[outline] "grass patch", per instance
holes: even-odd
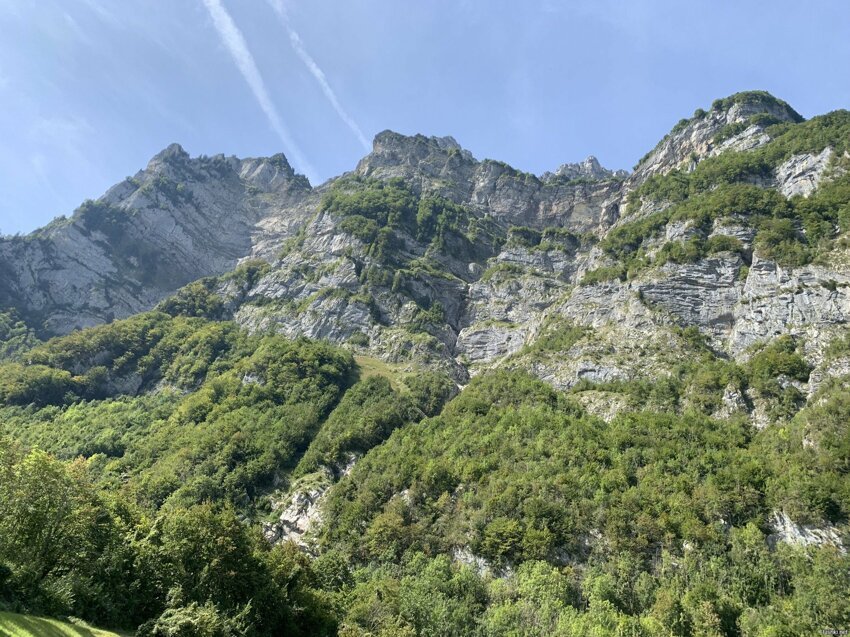
[[[389,363],[376,358],[365,356],[355,355],[354,358],[360,373],[359,377],[361,381],[373,376],[382,376],[387,378],[390,382],[393,389],[398,391],[407,389],[403,381],[405,365]]]
[[[0,636],[5,637],[123,637],[130,633],[119,633],[96,629],[89,626],[82,622],[72,624],[55,619],[5,612],[0,612]]]

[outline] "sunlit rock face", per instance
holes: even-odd
[[[273,330],[286,335],[325,339],[389,362],[422,364],[445,371],[461,384],[486,367],[523,365],[558,388],[582,382],[606,383],[661,374],[685,354],[673,347],[675,330],[695,326],[717,354],[745,362],[753,346],[786,333],[803,338],[813,368],[811,395],[824,375],[823,351],[850,317],[850,260],[844,252],[802,267],[785,267],[758,254],[755,228],[747,209],[704,225],[673,217],[640,246],[651,259],[670,243],[721,240],[737,245],[683,262],[674,260],[595,283],[587,275],[618,263],[600,247],[612,232],[665,210],[665,201],[646,201],[630,207],[630,195],[650,178],[694,170],[700,163],[724,154],[757,152],[772,141],[775,131],[802,119],[789,105],[761,92],[730,97],[680,123],[630,172],[606,169],[593,157],[536,176],[491,159],[478,160],[451,137],[408,136],[386,130],[375,137],[373,149],[352,171],[313,188],[280,154],[269,158],[191,157],[175,143],[154,157],[146,168],[71,215],[27,236],[0,238],[0,306],[15,309],[45,337],[145,311],[193,280],[225,274],[249,259],[268,263],[256,278],[237,284],[226,277],[213,286],[225,301],[226,315],[251,331]],[[791,154],[756,184],[789,197],[809,197],[845,171],[847,161],[829,147],[817,152]],[[328,197],[360,190],[376,191],[398,187],[413,201],[409,219],[383,229],[382,247],[373,235],[327,206]],[[530,353],[529,347],[556,324],[588,328],[566,353],[549,358]],[[422,232],[420,202],[456,205],[451,222],[437,234]],[[726,411],[746,409],[745,398],[730,395]]]

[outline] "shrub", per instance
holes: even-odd
[[[811,368],[797,352],[797,344],[791,336],[782,336],[753,355],[746,367],[749,384],[763,397],[771,400],[770,415],[773,419],[790,418],[797,411],[804,398],[800,391],[787,380],[795,380],[799,382],[807,382]]]
[[[458,390],[454,382],[445,374],[432,371],[422,371],[422,372],[405,377],[404,382],[409,390],[415,405],[427,416],[434,416],[438,414],[446,403],[457,394]]]
[[[63,404],[69,396],[79,395],[83,389],[80,381],[72,377],[70,373],[64,370],[59,370],[43,365],[24,365],[17,363],[7,363],[0,366],[0,402],[13,405],[30,405],[43,406],[51,404]]]
[[[704,257],[706,252],[704,240],[696,236],[684,241],[668,242],[659,250],[654,260],[655,263],[662,264],[667,262],[671,262],[680,264],[693,263]]]
[[[192,283],[182,288],[174,295],[163,301],[157,307],[156,309],[172,316],[202,317],[215,320],[223,318],[224,306],[222,298],[210,289],[214,281],[203,281]]]
[[[532,248],[537,246],[541,243],[542,236],[540,232],[531,228],[520,226],[511,226],[508,232],[508,244],[512,244],[528,248]]]
[[[732,252],[743,253],[743,245],[740,240],[735,237],[724,235],[715,235],[708,239],[706,248],[708,253],[711,254],[723,252]]]
[[[542,326],[540,335],[534,342],[526,347],[524,351],[531,353],[538,352],[565,353],[591,331],[587,326],[576,326],[569,322],[554,319],[550,319]]]
[[[353,214],[342,219],[338,224],[338,228],[342,231],[350,234],[367,244],[372,243],[376,237],[379,229],[378,223],[374,220],[358,214]]]
[[[792,219],[770,219],[764,221],[757,233],[755,240],[756,253],[763,258],[772,260],[783,265],[791,267],[803,265],[809,261],[811,256],[809,251],[801,241],[801,237]]]
[[[621,264],[611,266],[605,266],[592,270],[586,272],[580,282],[581,285],[592,285],[608,281],[615,280],[625,281],[627,277],[627,271],[625,266]]]

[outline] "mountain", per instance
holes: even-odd
[[[355,169],[314,188],[279,155],[267,159],[191,158],[177,145],[169,146],[136,175],[30,236],[0,238],[0,437],[8,489],[0,488],[0,503],[26,517],[43,510],[69,516],[35,476],[47,476],[84,522],[56,524],[82,553],[48,551],[10,516],[0,520],[0,595],[31,611],[76,614],[101,625],[141,625],[140,634],[174,634],[181,622],[268,634],[555,634],[790,635],[845,625],[850,507],[847,439],[850,419],[850,111],[837,111],[805,120],[786,103],[762,91],[732,94],[682,120],[629,172],[604,169],[594,157],[536,176],[467,152],[452,138],[382,132]]]
[[[353,171],[313,189],[279,156],[268,159],[190,158],[176,145],[153,157],[147,168],[72,215],[26,237],[5,238],[0,246],[0,264],[5,274],[0,299],[43,335],[62,333],[144,311],[192,280],[224,274],[241,262],[260,258],[272,267],[248,288],[236,290],[231,283],[204,283],[227,300],[226,314],[247,328],[347,343],[390,362],[421,361],[449,370],[457,381],[517,354],[552,320],[593,326],[594,337],[576,345],[575,356],[537,372],[563,389],[584,378],[612,380],[658,371],[630,347],[667,344],[671,327],[696,326],[716,350],[740,360],[754,343],[794,328],[816,357],[848,315],[847,269],[828,253],[815,257],[802,212],[775,223],[762,218],[786,215],[770,202],[749,201],[765,193],[810,196],[826,174],[844,171],[843,112],[805,122],[790,106],[762,92],[733,95],[681,122],[629,173],[604,170],[594,158],[536,177],[492,160],[478,161],[451,138],[408,137],[387,131],[376,136],[373,150]],[[755,248],[769,233],[764,224],[783,225],[790,250],[810,255],[785,257]]]
[[[311,192],[306,178],[295,174],[283,154],[268,158],[239,160],[222,156],[191,159],[179,145],[173,144],[152,158],[147,167],[113,187],[96,201],[87,201],[69,218],[61,218],[25,237],[7,237],[0,240],[0,268],[3,274],[0,302],[30,319],[45,334],[58,334],[124,317],[149,308],[183,285],[206,275],[226,273],[255,248],[257,235],[267,242],[286,235],[306,220],[300,204]]]

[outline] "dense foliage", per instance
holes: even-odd
[[[474,254],[475,247],[467,234],[475,234],[475,219],[461,206],[440,196],[418,196],[400,179],[391,179],[386,182],[368,179],[349,178],[337,181],[329,192],[322,199],[320,210],[339,218],[338,228],[356,237],[369,246],[367,253],[379,263],[398,263],[399,249],[403,244],[401,235],[406,234],[438,251],[444,251],[450,247]]]
[[[823,185],[811,197],[787,199],[777,192],[746,183],[724,183],[710,190],[691,195],[676,192],[683,182],[681,175],[671,174],[651,183],[660,183],[653,195],[677,202],[661,211],[614,227],[598,245],[617,263],[603,272],[591,271],[582,283],[588,284],[612,278],[631,277],[653,265],[661,265],[667,262],[693,262],[713,253],[724,251],[743,252],[742,244],[733,237],[718,235],[709,236],[716,221],[725,221],[733,225],[749,226],[755,229],[755,251],[761,258],[773,260],[784,266],[805,265],[831,249],[835,235],[850,231],[850,177],[844,176]],[[647,241],[659,235],[670,222],[685,222],[690,224],[692,235],[688,241],[667,243],[650,255],[647,248]]]
[[[762,187],[772,180],[776,167],[793,155],[819,153],[829,146],[840,165],[850,138],[850,111],[837,111],[803,122],[774,124],[767,128],[772,138],[768,144],[753,150],[724,153],[701,160],[693,170],[676,169],[667,174],[652,176],[631,194],[630,210],[634,213],[642,204],[658,211],[619,225],[606,234],[599,245],[616,263],[589,272],[582,283],[591,284],[618,278],[624,280],[648,268],[669,262],[692,262],[718,251],[743,252],[740,246],[729,240],[709,236],[716,220],[755,229],[754,247],[757,255],[785,266],[805,265],[832,249],[835,237],[850,230],[850,176],[841,174],[821,185],[811,196],[786,198],[776,191]],[[692,237],[686,242],[672,242],[652,251],[651,243],[671,221],[690,223]]]
[[[805,392],[812,373],[802,338],[785,335],[755,345],[737,362],[714,352],[696,327],[663,326],[672,352],[663,373],[607,382],[581,381],[562,393],[519,368],[538,370],[591,342],[610,347],[596,329],[553,316],[534,329],[535,338],[493,370],[481,370],[461,391],[445,374],[358,356],[324,342],[245,332],[231,321],[232,300],[267,273],[269,265],[253,261],[227,275],[191,283],[151,312],[40,343],[17,317],[0,313],[0,610],[76,617],[150,637],[311,635],[374,636],[571,636],[600,635],[788,637],[850,627],[850,558],[846,553],[850,507],[850,376],[830,378],[810,397]],[[833,249],[837,235],[850,229],[850,176],[838,176],[808,197],[787,199],[762,183],[780,162],[797,153],[847,149],[850,114],[838,112],[803,123],[779,124],[754,116],[749,122],[768,126],[773,142],[751,152],[728,153],[647,181],[634,196],[640,215],[612,229],[598,245],[611,262],[585,276],[584,284],[627,278],[664,263],[692,263],[716,253],[735,253],[742,272],[753,255],[741,238],[750,230],[756,255],[789,267],[809,263]],[[573,251],[587,239],[558,228],[494,227],[447,198],[421,195],[402,181],[347,178],[334,183],[319,208],[366,248],[355,265],[359,291],[323,286],[291,309],[302,313],[315,301],[336,298],[362,303],[381,320],[369,284],[397,291],[423,273],[454,285],[464,282],[448,270],[453,250],[478,250],[481,264],[501,241],[522,249]],[[298,544],[270,544],[282,508],[311,506],[321,498],[321,523]],[[423,340],[446,323],[447,307],[422,293],[405,328]],[[120,222],[110,207],[92,202],[80,209],[104,232],[115,234]],[[481,274],[485,284],[531,275],[523,265],[502,262]],[[828,364],[850,357],[847,331],[819,351]],[[778,531],[777,520],[820,535],[830,541],[791,542]],[[584,406],[601,396],[622,407],[606,421]],[[747,92],[714,104],[715,110],[772,97]],[[682,240],[662,242],[658,237],[671,222],[688,229]],[[160,184],[170,197],[192,199],[178,184]],[[347,345],[369,345],[367,334],[356,333]],[[716,143],[740,131],[743,124],[720,131]],[[533,179],[507,170],[507,179]]]
[[[754,348],[744,365],[716,357],[695,327],[673,331],[687,357],[664,378],[579,385],[563,394],[520,371],[491,372],[475,378],[457,398],[453,382],[434,372],[405,373],[374,366],[364,376],[350,355],[326,344],[243,332],[233,324],[195,316],[215,287],[201,282],[152,312],[36,345],[0,366],[0,420],[5,438],[0,446],[0,605],[12,610],[76,616],[104,625],[138,627],[139,635],[575,635],[619,633],[641,635],[793,635],[847,623],[848,557],[830,546],[800,548],[776,542],[767,523],[778,511],[801,523],[845,525],[850,515],[850,405],[846,381],[832,380],[808,405],[798,387],[811,373],[797,341],[786,336]],[[260,523],[271,518],[270,506],[289,485],[306,488],[308,479],[328,487],[317,554],[312,557],[289,543],[272,548],[260,533]],[[562,355],[593,331],[552,319],[518,356],[537,361]],[[741,417],[718,417],[728,388],[756,399],[775,424],[759,432]],[[588,414],[577,401],[585,391],[617,393],[632,406],[608,423]],[[836,358],[850,351],[846,338],[838,338],[825,355]]]
[[[20,320],[13,314],[4,312],[0,312],[0,360],[15,358],[19,354],[34,346],[38,341],[33,331],[24,322]]]
[[[329,346],[304,340],[290,341],[273,336],[249,337],[231,324],[151,313],[49,341],[26,354],[27,364],[10,363],[0,366],[0,396],[6,404],[5,429],[27,444],[37,444],[70,459],[80,454],[93,457],[102,481],[117,484],[131,476],[136,498],[157,508],[170,498],[194,504],[209,499],[248,502],[284,468],[293,467],[324,419],[353,379],[353,358]],[[132,395],[144,388],[158,390],[137,397]]]
[[[843,601],[849,584],[848,558],[828,547],[804,550],[781,546],[772,549],[763,524],[771,510],[808,511],[811,520],[846,519],[850,482],[844,465],[836,465],[847,432],[846,399],[837,392],[820,407],[830,414],[803,411],[789,428],[757,432],[741,421],[719,421],[692,413],[638,413],[621,415],[609,424],[588,416],[568,398],[521,373],[498,373],[478,378],[435,419],[396,431],[386,443],[366,456],[333,494],[328,511],[336,523],[326,528],[325,545],[346,551],[369,567],[356,573],[355,597],[370,605],[368,613],[355,604],[345,620],[358,626],[353,635],[400,621],[414,634],[428,634],[433,625],[445,626],[443,634],[472,634],[471,625],[485,635],[530,634],[642,634],[804,634],[823,625],[843,625],[850,617]],[[469,570],[434,556],[467,553],[517,571],[506,579],[478,581]],[[757,369],[804,374],[781,343],[752,364]],[[830,443],[820,450],[805,446],[800,428],[824,421]],[[437,592],[424,619],[411,597],[419,585]],[[794,489],[798,473],[809,476],[805,487]],[[819,500],[829,492],[832,503],[824,507]],[[387,592],[374,602],[374,588]]]
[[[26,453],[2,440],[0,449],[0,600],[10,607],[57,615],[74,614],[105,625],[140,626],[138,635],[236,635],[253,633],[305,635],[327,634],[334,622],[324,609],[320,592],[313,590],[308,560],[293,547],[271,548],[256,532],[243,524],[232,508],[203,504],[148,516],[123,497],[96,490],[84,460],[65,464],[38,450]]]
[[[58,615],[71,614],[108,625],[137,626],[143,635],[332,634],[336,623],[334,607],[319,589],[308,559],[295,547],[270,548],[254,524],[268,512],[269,498],[281,482],[378,445],[393,429],[439,411],[455,388],[445,376],[430,371],[409,375],[397,390],[381,375],[360,380],[352,356],[326,344],[267,335],[248,336],[231,323],[196,318],[198,304],[190,302],[202,282],[162,305],[175,315],[153,312],[52,340],[26,351],[17,362],[0,363],[0,434],[13,437],[0,442],[0,607]]]

